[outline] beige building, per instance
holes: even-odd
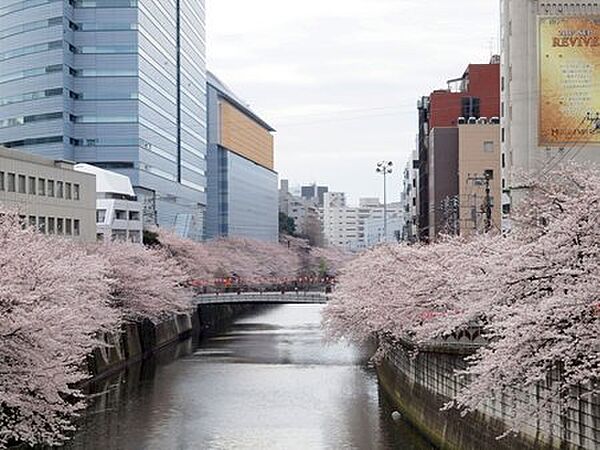
[[[501,230],[502,211],[501,202],[502,194],[500,124],[466,124],[458,126],[458,174],[460,206],[459,211],[459,220],[460,234],[466,236],[485,231],[487,224],[487,211],[488,197],[486,193],[488,182],[489,184],[489,198],[491,214],[491,221],[489,225],[492,230]]]
[[[28,225],[37,227],[42,233],[69,237],[79,241],[92,242],[96,241],[96,183],[94,175],[74,171],[74,163],[63,161],[52,161],[37,156],[0,147],[0,204],[16,209]]]

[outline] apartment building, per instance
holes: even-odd
[[[123,175],[86,164],[76,164],[75,171],[92,174],[96,177],[96,237],[98,241],[126,241],[137,243],[143,243],[143,205],[137,201],[133,187],[128,177]]]
[[[358,207],[351,207],[347,205],[345,193],[329,192],[324,194],[324,233],[326,245],[343,248],[350,251],[361,251],[368,248],[366,225],[368,221],[372,221],[374,231],[376,228],[375,224],[383,223],[384,217],[384,207],[377,198],[360,198]],[[397,216],[403,216],[400,202],[387,205],[388,225],[395,223],[389,219]],[[399,226],[394,229],[390,227],[391,236],[395,236],[401,231]]]
[[[26,153],[0,147],[0,204],[11,209],[18,211],[24,222],[45,234],[63,236],[79,241],[94,242],[96,238],[95,213],[96,207],[95,175],[74,171],[74,163],[60,160],[54,161]]]

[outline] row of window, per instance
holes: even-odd
[[[119,220],[140,221],[141,219],[140,212],[138,211],[115,210],[115,220]],[[102,224],[106,223],[106,217],[107,209],[98,209],[96,212],[96,221],[98,224]]]
[[[142,235],[140,231],[132,231],[122,230],[116,229],[118,230],[112,230],[111,235],[111,239],[114,241],[119,241],[123,242],[128,241],[134,243],[142,243]],[[97,233],[97,241],[105,241],[106,237],[104,233]]]
[[[4,119],[0,120],[0,128],[8,128],[16,126],[19,126],[31,123],[63,119],[63,112],[54,112],[52,113],[48,113],[25,116],[21,116],[9,118]]]
[[[44,90],[25,93],[18,95],[9,96],[9,97],[0,98],[0,106],[4,106],[8,105],[22,102],[42,99],[57,96],[62,96],[63,92],[63,88],[55,88],[53,89],[48,89]]]
[[[37,216],[29,215],[31,216],[20,216],[22,223],[37,228],[38,231],[44,234],[64,236],[80,236],[81,232],[80,220],[78,219]]]
[[[21,0],[23,1],[18,1],[1,8],[0,9],[0,16],[2,16],[30,8],[42,5],[59,1],[63,0]]]
[[[8,172],[0,171],[0,191],[15,192],[22,194],[37,195],[69,200],[80,200],[80,184],[73,183],[41,178]]]

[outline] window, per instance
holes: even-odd
[[[129,214],[129,220],[132,221],[139,221],[140,219],[140,215],[139,211],[130,211]]]
[[[41,233],[45,234],[46,232],[46,218],[44,217],[38,217],[38,229]]]
[[[115,218],[118,220],[127,220],[127,212],[123,210],[115,210]]]
[[[1,171],[0,172],[0,191],[4,191],[5,189],[5,173]]]
[[[59,198],[63,198],[63,182],[61,181],[57,181],[56,184],[56,197]]]
[[[65,219],[65,235],[70,236],[72,235],[72,220],[70,219]]]
[[[129,240],[133,243],[141,243],[141,233],[138,231],[130,231],[129,234]]]
[[[99,223],[105,223],[106,217],[106,210],[104,209],[100,209],[96,211],[96,222]]]
[[[8,192],[15,192],[16,190],[16,183],[15,174],[13,173],[8,173],[7,182],[7,188]]]
[[[73,222],[73,232],[74,236],[80,236],[80,220],[78,219],[74,219]]]
[[[484,174],[485,178],[490,179],[488,180],[493,180],[494,178],[494,171],[490,169],[486,170],[484,170]]]
[[[126,241],[127,239],[127,231],[125,230],[113,230],[112,235],[112,239],[115,241]]]
[[[484,152],[489,153],[493,153],[494,151],[494,142],[492,141],[485,141],[483,144],[483,148]]]
[[[73,187],[73,197],[76,201],[80,200],[80,185],[78,184],[74,184]]]
[[[54,186],[54,180],[48,180],[47,185],[47,195],[50,197],[54,197],[55,193]]]
[[[71,183],[67,183],[69,182],[65,183],[65,199],[70,200],[72,199],[72,187]]]
[[[25,175],[18,175],[18,192],[24,194],[26,193],[26,179]]]
[[[56,234],[59,235],[63,235],[64,231],[64,220],[61,218],[57,218],[56,221]]]
[[[30,227],[36,227],[36,216],[29,216],[28,219],[28,223]]]
[[[29,177],[28,180],[29,181],[28,192],[31,195],[35,195],[37,191],[36,188],[36,178],[34,177]]]
[[[48,217],[47,222],[47,230],[48,234],[54,234],[55,232],[55,219],[52,217]]]
[[[39,178],[38,181],[38,195],[43,196],[45,196],[46,189],[45,188],[45,179],[41,178]]]

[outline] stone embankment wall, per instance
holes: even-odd
[[[142,322],[125,324],[120,333],[104,335],[105,346],[97,348],[88,359],[89,370],[92,375],[92,381],[97,381],[104,377],[122,369],[131,364],[144,359],[165,347],[173,344],[194,335],[199,337],[212,334],[227,326],[238,317],[242,315],[264,307],[259,305],[239,304],[232,305],[200,305],[194,311],[187,314],[178,315],[156,324],[148,320]]]
[[[455,371],[466,368],[464,358],[474,350],[473,342],[461,344],[433,344],[413,357],[401,346],[387,357],[378,368],[380,383],[404,417],[428,437],[433,444],[441,449],[472,450],[507,450],[524,449],[543,450],[600,449],[600,401],[599,397],[585,396],[575,401],[562,401],[548,397],[552,383],[551,376],[544,385],[537,386],[529,392],[508,392],[503,398],[487,403],[475,412],[462,417],[460,413],[453,409],[446,411],[441,410],[461,388],[463,381],[455,377]],[[543,419],[531,421],[521,426],[519,434],[497,439],[505,431],[514,410],[514,403],[525,401],[538,405],[546,412]]]
[[[175,316],[169,319],[156,324],[148,320],[137,323],[124,324],[121,333],[108,334],[104,336],[106,346],[97,348],[88,359],[90,372],[95,379],[117,371],[134,362],[141,360],[164,347],[190,336],[198,319],[197,312]]]

